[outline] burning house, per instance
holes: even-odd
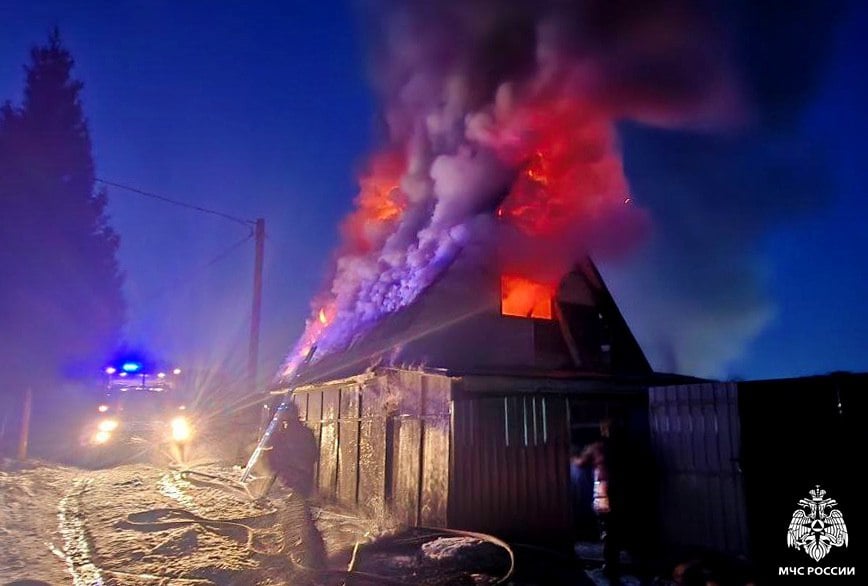
[[[313,359],[288,380],[301,419],[313,432],[319,451],[315,482],[320,496],[371,515],[388,517],[402,524],[466,528],[504,535],[567,539],[576,534],[569,476],[569,453],[596,438],[600,420],[613,416],[630,423],[630,432],[642,434],[647,426],[647,388],[653,380],[673,382],[675,377],[655,377],[594,265],[586,259],[554,287],[486,270],[466,271],[460,260],[408,307],[386,318],[342,351]]]
[[[489,271],[465,271],[460,260],[409,306],[386,318],[343,350],[310,361],[276,387],[289,392],[302,422],[311,430],[318,450],[314,482],[319,499],[402,525],[436,526],[484,531],[503,537],[562,543],[581,537],[595,538],[595,520],[579,507],[570,476],[570,455],[597,439],[601,420],[617,420],[631,448],[620,480],[631,487],[624,514],[628,532],[670,553],[710,550],[767,562],[798,557],[776,538],[788,522],[799,489],[820,481],[856,509],[858,487],[852,481],[852,456],[829,445],[858,445],[864,441],[864,390],[868,375],[841,374],[778,381],[716,382],[653,372],[593,263],[586,258],[553,287]],[[828,439],[794,447],[789,423],[804,417],[809,410],[813,431]]]
[[[274,390],[288,391],[301,419],[313,432],[317,453],[315,484],[321,498],[402,523],[468,528],[504,535],[567,540],[583,523],[570,494],[569,453],[597,439],[601,419],[618,419],[647,457],[636,451],[625,485],[641,489],[624,516],[647,530],[646,544],[666,534],[671,542],[701,544],[735,554],[748,550],[746,512],[751,500],[741,476],[742,426],[753,426],[751,402],[740,385],[710,383],[654,373],[589,257],[605,262],[631,254],[652,233],[652,210],[634,201],[622,163],[616,124],[624,119],[665,128],[724,128],[742,123],[746,102],[715,26],[699,6],[672,13],[604,3],[480,1],[388,2],[383,21],[373,24],[375,89],[382,103],[383,143],[362,174],[355,210],[345,219],[331,278],[313,302],[304,332],[281,368]],[[700,279],[718,300],[747,290],[732,257],[706,253],[702,245],[720,238],[716,230],[706,233],[708,213],[690,214],[688,205],[706,190],[681,188],[687,234],[676,243],[706,269]],[[659,320],[664,328],[687,319],[699,337],[679,340],[683,350],[720,321],[679,300]],[[679,284],[662,276],[656,297],[669,295]],[[652,532],[648,515],[667,520],[666,531]],[[652,481],[644,468],[653,462],[664,477]],[[268,431],[250,462],[269,440]]]
[[[384,142],[361,177],[355,210],[345,220],[331,278],[314,302],[304,332],[280,371],[277,388],[291,390],[302,420],[313,430],[319,450],[316,481],[321,495],[374,514],[386,514],[402,522],[549,536],[572,528],[567,465],[570,451],[596,438],[601,418],[616,415],[639,435],[647,430],[646,387],[673,379],[655,376],[589,257],[607,260],[628,254],[649,233],[650,213],[634,204],[623,168],[615,124],[624,118],[672,126],[703,122],[729,78],[727,65],[695,43],[704,21],[686,13],[665,47],[643,42],[620,45],[619,28],[636,39],[656,38],[664,17],[641,10],[594,14],[595,8],[577,3],[524,3],[515,6],[487,0],[481,2],[391,3],[372,27],[375,90],[382,102]],[[672,84],[650,83],[643,71],[682,62],[686,51],[695,56]],[[616,27],[599,36],[588,23],[610,22]]]

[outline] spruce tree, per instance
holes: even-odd
[[[122,278],[116,258],[119,240],[107,221],[105,192],[96,188],[90,136],[81,101],[82,83],[72,76],[74,60],[63,45],[56,29],[45,44],[33,48],[25,69],[26,79],[23,102],[18,107],[8,103],[0,109],[0,393],[12,393],[29,385],[36,392],[47,392],[69,372],[95,372],[118,342],[123,320]]]

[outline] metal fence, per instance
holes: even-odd
[[[746,554],[748,550],[748,536],[745,509],[744,483],[740,464],[741,442],[737,386],[733,383],[707,383],[653,388],[649,390],[649,403],[652,445],[660,476],[659,511],[665,541],[674,546],[698,546],[733,554]]]

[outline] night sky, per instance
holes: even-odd
[[[223,2],[8,2],[0,6],[0,98],[19,102],[28,50],[56,24],[77,62],[76,75],[85,82],[84,107],[90,122],[98,177],[246,218],[265,217],[268,224],[262,370],[271,374],[302,328],[312,294],[323,284],[342,216],[351,208],[356,176],[377,137],[377,112],[368,84],[364,44],[351,2],[258,2],[253,5]],[[868,202],[864,196],[867,175],[863,137],[868,135],[864,106],[868,101],[864,68],[868,7],[862,4],[844,15],[831,45],[831,56],[798,129],[827,161],[834,193],[825,194],[824,204],[777,225],[757,251],[777,313],[768,326],[722,374],[742,378],[764,378],[847,370],[868,370],[868,276],[866,272]],[[185,364],[223,360],[231,372],[246,360],[253,249],[251,241],[220,255],[248,234],[243,226],[111,189],[109,212],[122,240],[120,261],[126,273],[129,340]],[[628,174],[632,157],[642,158],[627,136],[625,146]]]
[[[856,3],[855,10],[843,18],[833,46],[834,55],[819,93],[809,107],[804,124],[805,131],[816,145],[817,153],[827,158],[836,190],[831,196],[829,205],[795,221],[780,226],[767,241],[770,292],[777,305],[777,316],[769,328],[759,337],[741,362],[732,366],[731,372],[745,378],[820,373],[837,370],[865,371],[868,367],[868,201],[865,194],[868,181],[868,158],[864,141],[868,133],[868,118],[865,111],[868,95],[865,56],[868,52],[868,41],[864,33],[868,28],[868,4]]]

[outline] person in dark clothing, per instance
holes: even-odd
[[[619,471],[620,461],[616,441],[612,436],[614,426],[612,420],[604,420],[600,425],[600,439],[589,445],[581,452],[576,461],[579,466],[591,468],[593,475],[593,494],[592,507],[597,518],[603,547],[604,573],[611,583],[615,584],[619,583],[620,567],[620,545],[619,514],[621,509]]]
[[[323,568],[326,564],[326,553],[322,537],[317,528],[311,515],[308,500],[312,495],[314,486],[314,469],[318,455],[318,447],[312,431],[299,420],[297,408],[290,400],[281,414],[278,425],[264,454],[266,463],[271,472],[281,484],[292,491],[284,508],[292,519],[288,519],[284,537],[286,542],[293,542],[300,538],[304,552],[300,564],[311,568]]]
[[[266,465],[282,484],[305,499],[312,495],[314,468],[318,454],[318,450],[315,438],[311,430],[299,420],[297,407],[291,402],[287,402],[286,407],[279,415],[280,419],[265,454]]]

